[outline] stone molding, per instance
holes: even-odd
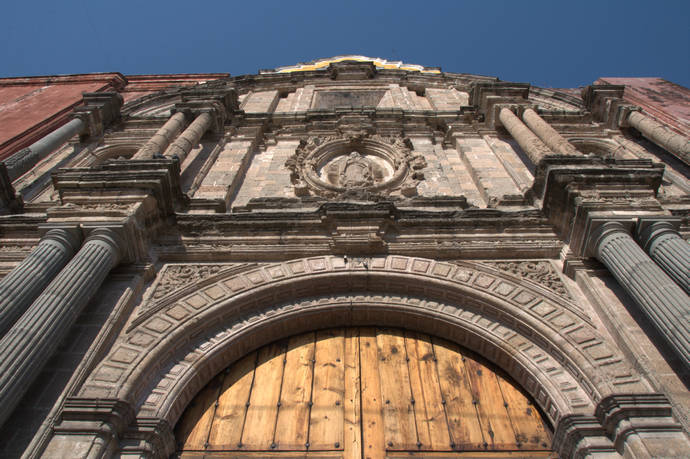
[[[533,190],[536,196],[541,197],[543,210],[553,224],[563,240],[569,243],[571,251],[577,256],[586,256],[586,241],[588,220],[591,215],[634,213],[639,215],[652,213],[658,214],[663,210],[656,196],[656,192],[661,184],[664,166],[647,160],[621,160],[592,157],[571,157],[545,158],[536,172]]]
[[[593,415],[572,415],[564,417],[558,424],[554,434],[553,445],[560,457],[583,458],[600,453],[606,453],[634,458],[646,458],[650,454],[660,458],[656,453],[667,454],[671,457],[677,457],[688,449],[690,443],[681,426],[672,416],[670,403],[662,394],[653,393],[633,394],[612,394],[599,401]],[[663,433],[666,442],[660,445],[654,441],[649,445],[645,445],[644,433]],[[628,441],[633,434],[639,436],[634,441]]]
[[[382,324],[411,327],[455,341],[478,352],[505,369],[535,397],[552,421],[570,413],[589,413],[598,399],[606,395],[624,389],[638,392],[646,388],[614,347],[594,329],[586,316],[561,298],[516,283],[514,279],[473,263],[452,264],[417,258],[391,256],[343,261],[342,257],[316,257],[275,264],[265,264],[230,275],[223,273],[207,279],[195,288],[194,284],[171,300],[160,303],[140,313],[118,339],[110,353],[93,372],[80,392],[80,396],[115,398],[128,401],[137,407],[138,416],[162,418],[174,424],[191,397],[220,370],[253,349],[270,341],[306,330],[336,324]],[[364,297],[358,291],[373,292]]]
[[[99,196],[99,204],[107,204],[109,200],[103,197],[107,192],[111,192],[114,204],[121,203],[122,199],[117,193],[131,195],[138,193],[143,196],[150,195],[154,197],[161,214],[164,216],[172,214],[177,206],[185,200],[180,190],[179,182],[180,170],[178,161],[171,159],[152,159],[150,160],[109,160],[95,167],[62,169],[52,175],[54,188],[59,192],[61,201],[65,203],[73,202],[77,204],[94,199],[91,196]]]

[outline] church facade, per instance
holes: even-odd
[[[292,458],[515,457],[609,458],[686,457],[690,448],[690,123],[690,91],[659,79],[602,79],[585,88],[556,90],[363,56],[341,56],[237,77],[221,74],[123,76],[116,74],[0,79],[0,370],[0,454],[4,457],[277,457]]]

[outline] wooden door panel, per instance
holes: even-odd
[[[294,458],[338,457],[360,459],[381,459],[397,457],[549,457],[551,431],[530,399],[505,375],[480,358],[454,344],[425,335],[398,329],[380,329],[363,327],[325,330],[303,334],[264,347],[238,361],[212,380],[189,405],[176,427],[180,457],[271,457]]]

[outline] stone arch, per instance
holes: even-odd
[[[79,166],[84,167],[96,165],[100,164],[109,159],[117,159],[121,157],[129,159],[133,155],[134,155],[140,146],[139,144],[133,143],[122,143],[120,144],[116,144],[100,147],[93,151],[93,153],[86,157]]]
[[[505,370],[532,395],[554,425],[565,415],[592,413],[596,402],[616,391],[644,392],[648,391],[616,350],[598,333],[588,317],[573,304],[540,286],[474,262],[453,263],[399,256],[379,257],[346,261],[342,257],[322,256],[277,263],[228,265],[152,302],[133,320],[83,386],[79,396],[120,399],[135,407],[138,419],[161,419],[173,426],[188,402],[215,374],[250,351],[275,340],[307,330],[330,327],[334,324],[395,326],[432,334],[468,347]]]

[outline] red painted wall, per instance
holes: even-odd
[[[125,103],[171,86],[188,86],[229,76],[229,74],[146,75],[125,77],[118,73],[12,78],[0,79],[0,161],[26,147],[56,129],[70,120],[73,108],[81,103],[83,92],[117,91],[123,95]]]
[[[625,85],[624,98],[628,101],[643,108],[645,112],[661,122],[665,123],[678,132],[686,136],[690,136],[690,90],[674,83],[658,78],[613,78],[608,77],[598,79],[596,83],[601,83],[621,85]]]

